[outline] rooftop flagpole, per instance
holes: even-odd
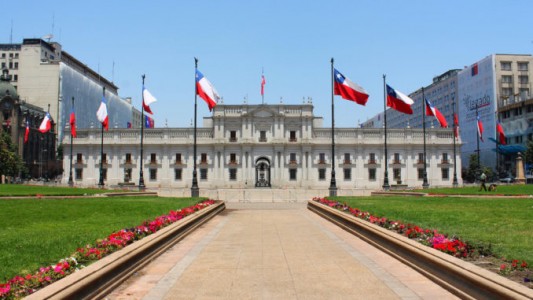
[[[264,104],[264,87],[266,83],[264,76],[264,68],[262,68],[261,85],[261,92],[262,100],[262,104]]]
[[[331,178],[329,190],[329,197],[337,196],[337,189],[335,175],[335,132],[334,127],[335,129],[334,114],[334,58],[331,58],[331,87],[332,85],[331,94],[332,119],[332,123],[331,132],[332,141],[331,148],[332,146],[331,157]]]
[[[195,56],[195,91],[194,114],[194,139],[193,137],[194,142],[193,151],[193,174],[191,190],[191,197],[199,197],[199,190],[197,178],[197,98],[198,92],[197,81],[197,77],[196,79],[197,73],[198,60]]]
[[[145,127],[144,120],[144,88],[145,74],[143,74],[142,77],[142,96],[141,101],[142,99],[141,107],[142,105],[141,112],[141,127],[140,148],[140,165],[139,186],[139,191],[144,191],[145,189],[145,185],[143,173],[143,162],[144,158],[143,151],[143,145],[144,125]]]
[[[458,187],[457,170],[457,166],[456,145],[456,140],[458,136],[456,138],[455,134],[458,133],[457,128],[456,116],[455,103],[455,98],[453,98],[452,106],[453,114],[453,141],[453,154],[454,156],[453,161],[454,165],[453,184],[452,182],[453,188]]]
[[[70,142],[70,158],[69,175],[68,184],[71,188],[74,185],[72,173],[73,157],[73,140],[72,129],[71,127]],[[74,110],[74,97],[72,97],[72,110]],[[70,124],[70,126],[73,126],[75,124]]]

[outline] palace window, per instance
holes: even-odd
[[[178,181],[182,180],[182,169],[177,168],[175,169],[174,170],[175,180]]]
[[[77,153],[76,156],[76,163],[80,164],[83,163],[83,155],[81,153]]]
[[[259,143],[260,142],[267,142],[266,133],[266,131],[260,131]]]
[[[131,153],[126,153],[125,158],[125,163],[127,164],[131,164],[132,162],[131,157]]]
[[[106,182],[107,178],[107,175],[108,171],[107,173],[108,170],[105,168],[102,170],[103,178]]]
[[[402,163],[400,161],[400,154],[398,153],[394,153],[394,158],[393,162],[394,164],[398,164]]]
[[[232,130],[231,132],[230,130],[230,142],[236,142],[237,140],[237,138],[236,131]]]
[[[325,153],[319,153],[319,162],[317,163],[321,164],[325,164]]]
[[[75,180],[82,180],[83,178],[83,169],[79,168],[76,168],[75,171]]]
[[[230,168],[229,171],[229,180],[232,181],[236,181],[237,179],[237,169],[233,168]]]
[[[369,156],[369,162],[367,163],[372,164],[376,164],[376,162],[375,153],[370,153]]]
[[[423,164],[424,162],[424,155],[423,153],[419,153],[418,156],[418,162],[416,163],[420,164]]]
[[[441,171],[442,176],[442,180],[449,180],[449,168],[442,168]]]
[[[181,164],[182,162],[182,157],[181,153],[176,153],[175,156],[175,163],[177,164]]]
[[[442,164],[448,164],[449,162],[448,153],[443,153],[442,156]]]
[[[344,153],[344,164],[351,164],[351,160],[350,153]]]
[[[297,169],[289,169],[289,180],[292,181],[296,181],[297,179]]]
[[[321,168],[323,169],[318,169],[318,179],[322,181],[325,180],[326,180],[326,169],[325,169]]]
[[[151,181],[153,181],[157,180],[157,169],[149,169],[149,177]]]
[[[376,179],[376,170],[375,168],[372,168],[368,169],[368,175],[369,175],[368,177],[369,181],[375,181]]]
[[[124,182],[128,183],[129,182],[131,181],[132,175],[132,169],[130,168],[125,168],[124,171]]]
[[[289,140],[291,142],[296,142],[297,140],[296,135],[296,131],[290,131],[290,135]]]
[[[289,162],[291,164],[295,164],[297,163],[296,158],[296,153],[290,153],[290,157]]]
[[[206,164],[207,162],[207,154],[205,153],[201,153],[201,159],[200,163]]]
[[[236,158],[236,154],[234,153],[230,153],[230,158],[229,163],[232,164],[236,164],[237,162]]]
[[[102,162],[103,164],[107,164],[107,154],[105,153],[103,153],[102,158]]]
[[[151,153],[150,156],[150,163],[152,164],[156,164],[157,162],[156,157],[156,153]]]
[[[393,180],[397,180],[395,181],[401,180],[401,169],[399,168],[394,168],[393,171]]]
[[[203,180],[207,180],[208,178],[208,170],[204,168],[200,169],[200,179]]]
[[[351,168],[345,168],[343,169],[344,179],[346,181],[351,180]]]
[[[424,178],[424,168],[418,168],[417,171],[418,175],[418,179],[421,180],[425,179]]]

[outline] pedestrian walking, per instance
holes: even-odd
[[[483,171],[482,174],[480,176],[480,187],[479,191],[481,191],[483,189],[485,191],[487,191],[486,182],[486,175]]]

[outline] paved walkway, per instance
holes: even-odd
[[[108,299],[321,299],[457,299],[421,275],[357,238],[351,235],[306,209],[303,204],[266,204],[262,205],[234,204],[173,247],[107,297]]]

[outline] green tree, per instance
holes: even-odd
[[[526,147],[527,147],[526,152],[525,150],[524,157],[525,163],[532,164],[533,164],[533,140],[529,140]]]
[[[481,173],[481,169],[479,164],[478,163],[478,155],[476,154],[471,154],[469,158],[469,165],[465,175],[466,175],[464,179],[469,182],[474,182],[478,177]]]
[[[0,175],[15,177],[19,175],[19,172],[23,171],[24,165],[22,159],[18,154],[17,145],[13,144],[10,137],[7,133],[3,132],[0,136]]]

